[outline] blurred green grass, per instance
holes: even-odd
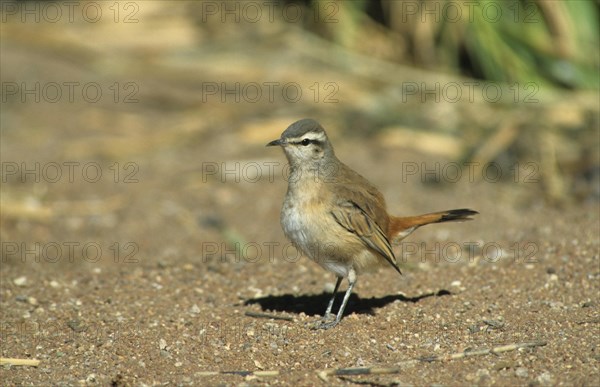
[[[599,11],[598,1],[570,1],[482,0],[468,1],[435,0],[427,1],[399,0],[361,1],[337,1],[335,7],[340,12],[336,23],[330,23],[327,19],[327,12],[333,12],[331,0],[318,0],[310,2],[314,14],[322,16],[319,21],[309,26],[315,32],[347,48],[360,50],[367,40],[384,39],[389,47],[407,47],[394,60],[436,70],[448,71],[467,76],[496,82],[535,82],[541,85],[559,88],[580,89],[598,89],[600,85],[599,77],[600,57],[598,48],[600,44]]]

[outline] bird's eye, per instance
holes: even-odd
[[[301,141],[301,145],[306,146],[308,146],[309,145],[311,141],[309,139],[305,139]]]

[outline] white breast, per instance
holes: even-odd
[[[338,249],[324,238],[322,227],[317,227],[314,222],[326,220],[322,218],[314,219],[320,216],[313,211],[307,210],[307,207],[303,207],[302,202],[291,205],[286,201],[282,209],[281,216],[281,223],[285,234],[306,256],[320,265],[325,269],[341,277],[347,277],[350,267],[347,260],[341,260],[334,254]],[[333,218],[329,219],[333,222]]]
[[[285,234],[301,251],[312,259],[310,246],[311,242],[311,238],[308,232],[309,228],[308,222],[310,221],[306,213],[302,214],[301,210],[298,206],[294,206],[284,203],[281,214],[281,224]]]

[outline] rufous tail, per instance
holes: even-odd
[[[438,212],[408,217],[391,217],[388,229],[388,239],[391,241],[397,242],[405,238],[418,228],[428,224],[455,221],[465,221],[474,219],[471,216],[478,214],[478,212],[470,209],[456,209],[452,210]]]

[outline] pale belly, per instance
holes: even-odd
[[[357,273],[372,271],[381,265],[381,259],[375,255],[361,242],[359,238],[339,225],[331,215],[317,206],[292,206],[284,203],[281,214],[281,223],[285,234],[297,248],[301,250],[306,256],[337,276],[347,277],[351,268],[355,269]]]

